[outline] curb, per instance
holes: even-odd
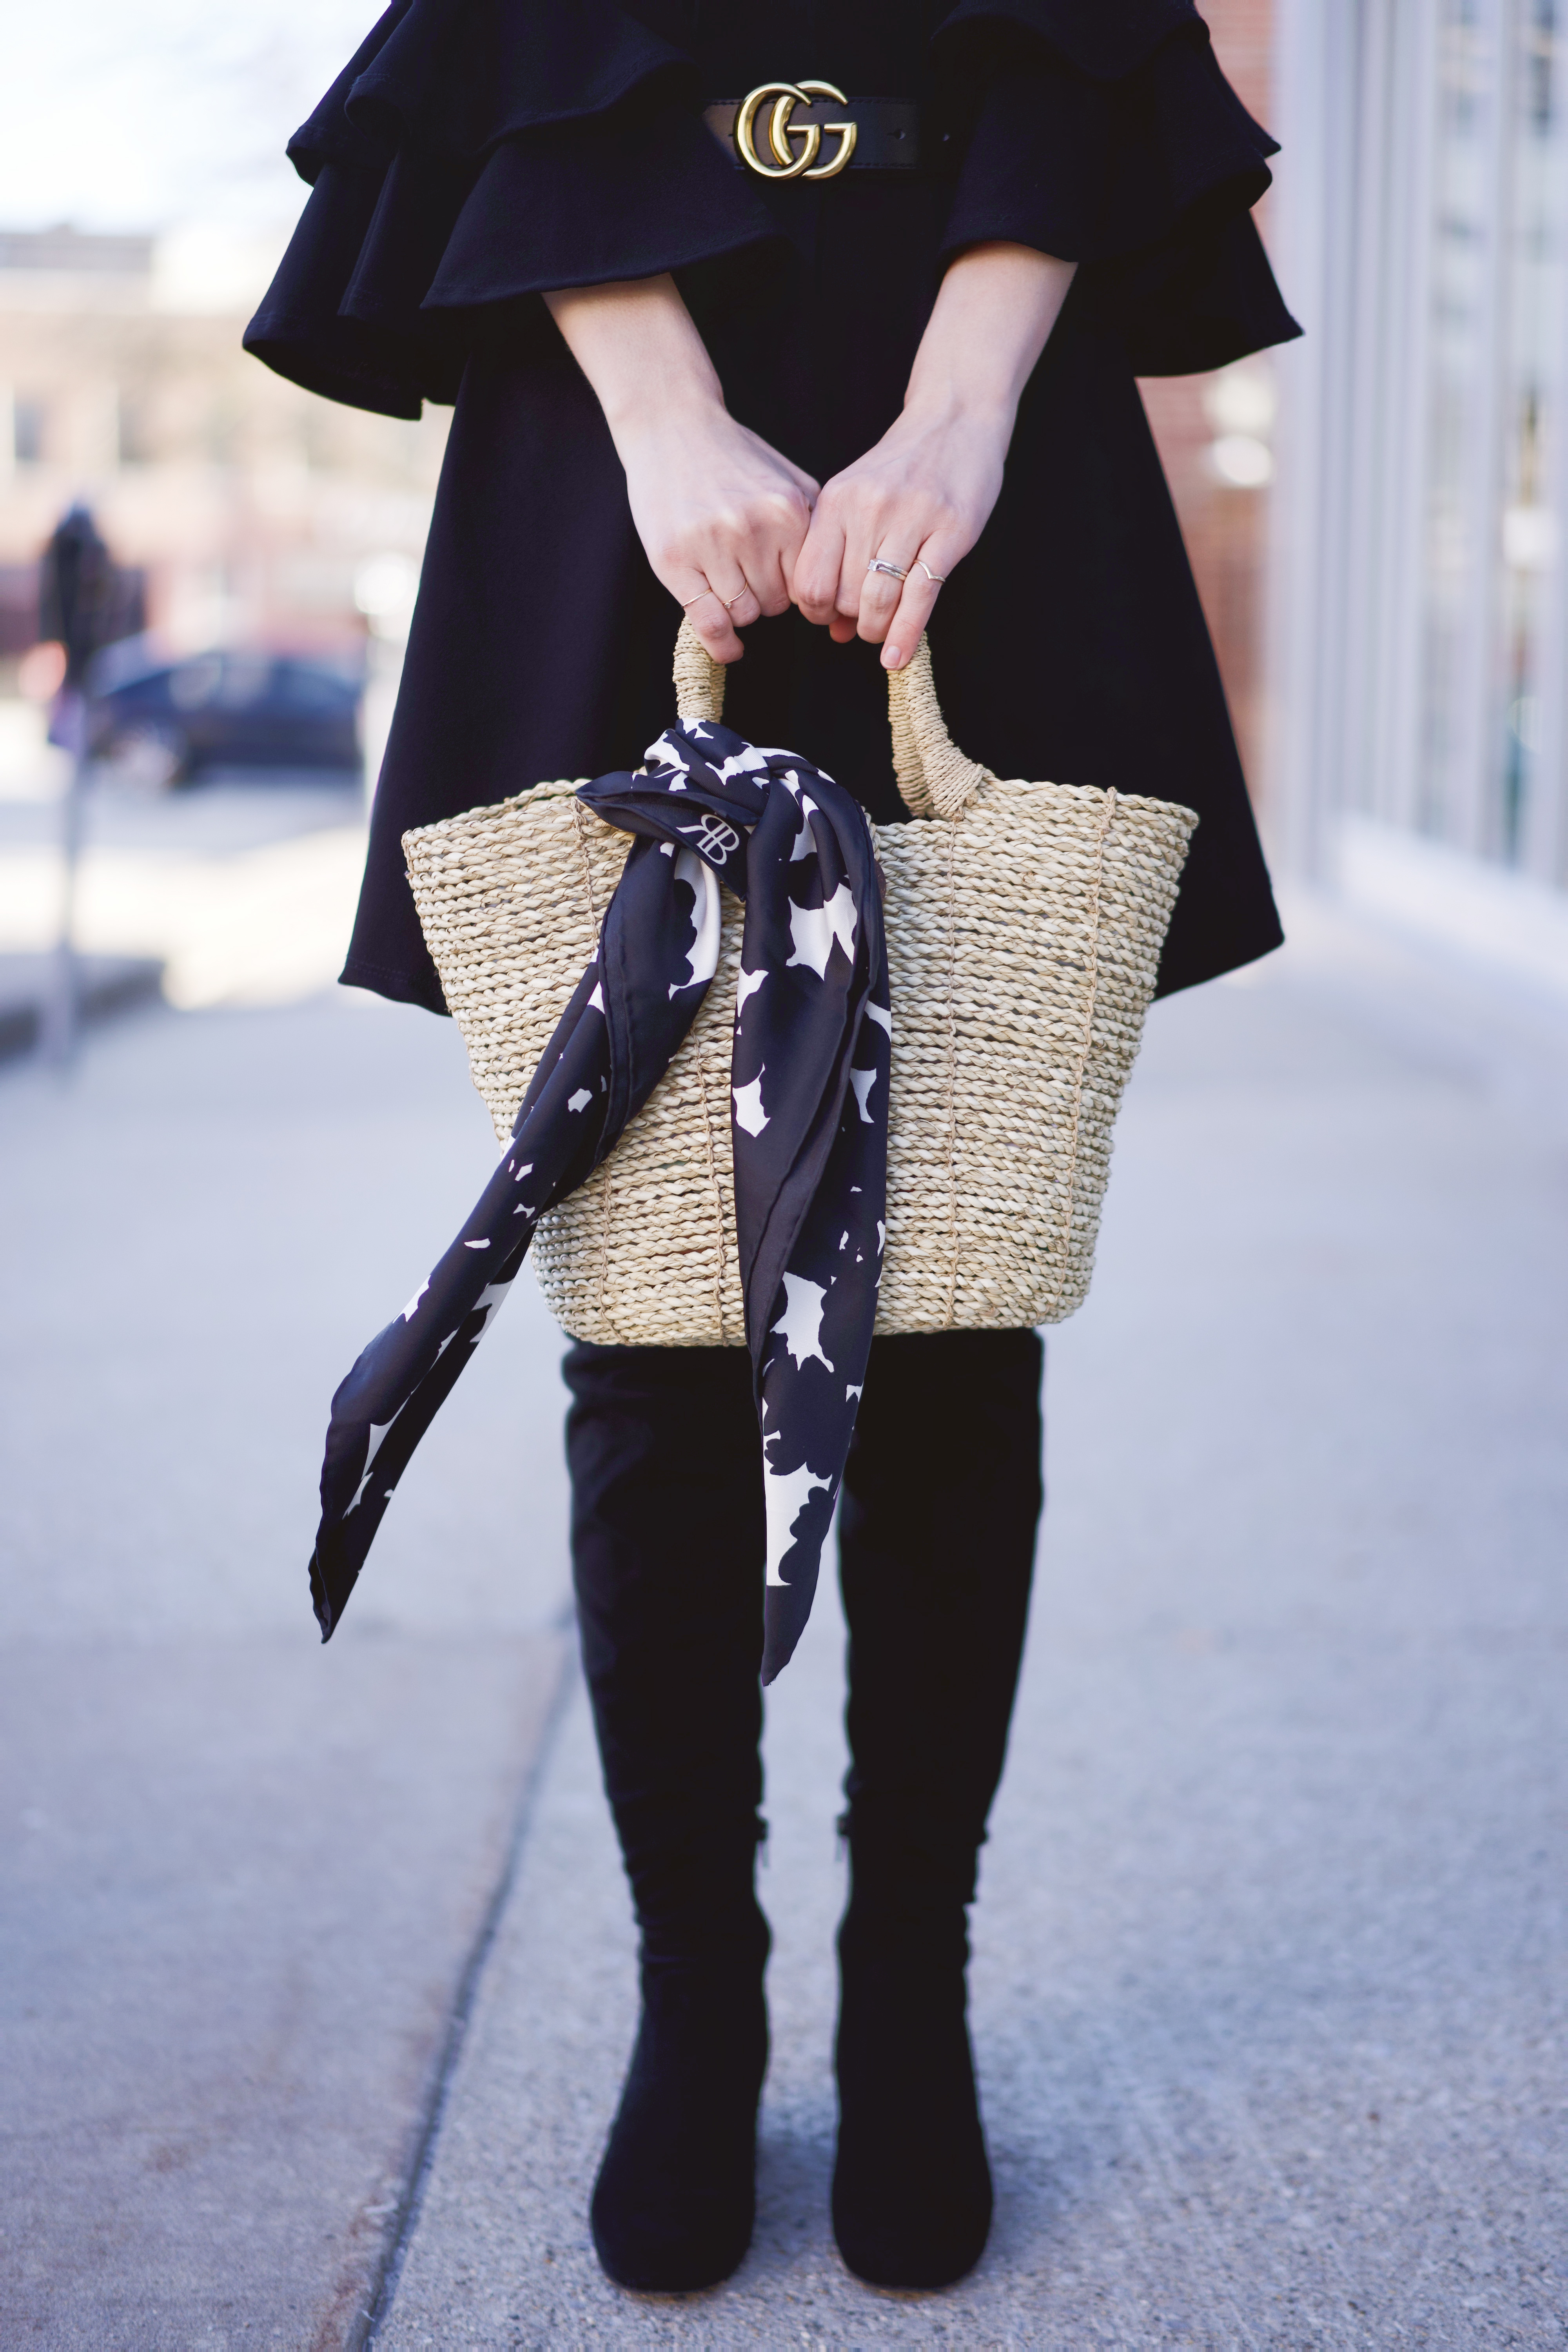
[[[0,954],[0,1065],[33,1054],[42,1038],[55,957],[42,954]],[[160,960],[122,956],[78,957],[78,1019],[84,1028],[160,997],[165,965]]]

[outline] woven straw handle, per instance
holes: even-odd
[[[889,716],[895,772],[902,799],[915,817],[957,820],[989,772],[952,743],[942,718],[932,676],[929,646],[923,634],[907,667],[888,673]],[[682,719],[722,719],[726,667],[712,659],[689,621],[683,616],[675,646],[673,668],[678,709]]]

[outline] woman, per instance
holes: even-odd
[[[550,777],[629,766],[670,719],[669,657],[678,605],[732,674],[724,719],[754,741],[791,744],[851,787],[878,822],[898,821],[881,671],[906,662],[926,626],[953,736],[994,771],[1161,793],[1202,817],[1160,971],[1167,992],[1265,954],[1280,937],[1206,634],[1133,376],[1212,367],[1293,334],[1249,220],[1273,147],[1224,83],[1191,0],[396,0],[289,149],[314,192],[247,347],[310,389],[395,416],[452,400],[453,423],[344,981],[445,1011],[402,871],[401,833]],[[933,2287],[963,2275],[984,2246],[992,2196],[966,2024],[966,1908],[1006,1742],[1040,1512],[1040,1341],[1027,1330],[877,1340],[842,1495],[841,1567],[849,1634],[848,1906],[841,1927],[834,2232],[851,2269],[883,2286]],[[643,2021],[591,2208],[595,2245],[610,2276],[637,2289],[698,2288],[729,2274],[749,2244],[769,1932],[756,1903],[763,1531],[759,1446],[745,1351],[573,1346],[567,1357],[574,1559],[584,1659],[606,1785],[642,1929]]]

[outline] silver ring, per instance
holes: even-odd
[[[901,582],[906,581],[909,575],[908,571],[877,556],[869,562],[867,568],[868,573],[878,572],[889,575]]]
[[[947,575],[936,575],[922,560],[918,560],[915,567],[924,572],[929,583],[939,586],[946,583]]]

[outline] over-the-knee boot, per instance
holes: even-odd
[[[839,1932],[841,1991],[837,2052],[841,2122],[832,2197],[835,2235],[848,2267],[869,2283],[900,2288],[938,2288],[963,2275],[981,2255],[990,2226],[992,2189],[966,2021],[967,1917],[989,1808],[1000,1776],[1026,1622],[1041,1489],[1040,1340],[1029,1330],[896,1338],[875,1341],[845,1486],[840,1525],[843,1587],[850,1633],[847,1831],[852,1893]]]
[[[731,2273],[747,2251],[753,2223],[755,2122],[768,2051],[763,1978],[770,1934],[752,1891],[759,1820],[763,1523],[757,1429],[745,1351],[574,1346],[563,1367],[574,1398],[566,1436],[573,1485],[573,1554],[583,1653],[605,1782],[641,1930],[642,2017],[634,2053],[591,2205],[594,2241],[605,2271],[625,2287],[669,2292],[710,2286]]]

